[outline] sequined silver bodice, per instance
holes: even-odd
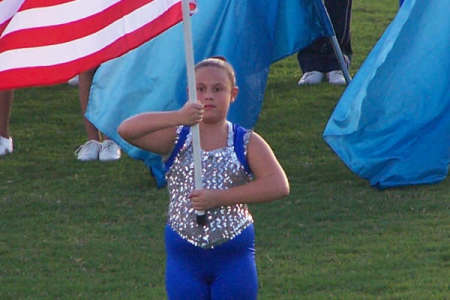
[[[214,208],[206,211],[207,219],[207,224],[203,226],[197,225],[196,216],[188,195],[194,188],[194,171],[192,147],[192,136],[190,132],[182,148],[181,148],[172,165],[166,174],[167,185],[170,196],[168,216],[168,224],[183,238],[194,245],[204,248],[211,248],[233,238],[244,230],[253,220],[246,204],[239,204]],[[201,151],[202,163],[202,181],[204,189],[226,189],[249,182],[253,178],[246,171],[238,159],[233,147],[233,133],[232,124],[228,123],[228,130],[227,147],[216,149],[209,151]],[[250,130],[244,137],[244,145],[247,145],[250,134]],[[176,132],[180,133],[181,126]]]

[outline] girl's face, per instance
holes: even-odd
[[[227,71],[219,67],[213,66],[205,66],[196,70],[197,98],[204,107],[203,123],[216,123],[226,119],[230,103],[233,102],[238,92],[238,88],[232,84],[228,75]]]

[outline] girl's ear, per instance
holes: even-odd
[[[231,103],[233,103],[234,102],[236,97],[237,97],[239,90],[240,89],[236,86],[234,86],[231,91]]]

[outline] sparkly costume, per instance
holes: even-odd
[[[176,155],[171,166],[166,174],[167,184],[170,195],[168,225],[183,238],[196,246],[204,248],[211,248],[218,244],[231,239],[240,233],[253,221],[246,204],[237,204],[230,206],[224,206],[212,209],[206,211],[208,221],[206,226],[199,226],[196,222],[195,212],[188,197],[190,192],[194,189],[194,174],[193,157],[191,144],[192,136],[190,133],[181,148]],[[226,147],[209,151],[202,151],[202,181],[204,189],[226,189],[247,183],[251,180],[251,176],[240,162],[234,147],[234,130],[229,122],[229,127]],[[244,145],[248,143],[250,132],[244,136]],[[177,143],[183,127],[178,128]]]
[[[170,199],[166,237],[167,258],[166,283],[169,299],[222,299],[217,295],[230,295],[232,299],[256,299],[257,289],[257,280],[254,253],[254,241],[253,220],[246,204],[237,204],[210,209],[206,211],[207,223],[204,227],[197,224],[195,212],[188,197],[190,193],[194,188],[194,172],[192,148],[192,136],[189,132],[189,127],[178,127],[175,149],[166,162],[167,171],[166,176]],[[244,184],[253,179],[246,162],[246,148],[251,132],[228,122],[228,135],[226,147],[201,152],[203,189],[225,189]],[[181,281],[190,284],[180,284]]]

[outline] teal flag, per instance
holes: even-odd
[[[330,118],[323,134],[324,139],[351,170],[360,176],[369,180],[370,184],[379,188],[387,188],[396,186],[435,183],[441,181],[447,176],[450,157],[450,21],[448,15],[450,7],[448,0],[437,0],[427,1],[405,0],[395,18],[376,45],[344,93]]]
[[[198,12],[192,16],[192,30],[195,61],[197,62],[207,57],[218,55],[224,56],[235,67],[240,94],[230,108],[228,119],[250,129],[254,126],[261,108],[270,64],[307,46],[318,37],[331,35],[332,31],[323,16],[322,4],[320,0],[197,0]],[[164,176],[160,157],[126,143],[117,133],[117,128],[123,120],[135,114],[147,111],[171,110],[180,108],[187,99],[187,83],[182,24],[179,24],[156,38],[124,56],[101,65],[95,75],[86,116],[99,129],[118,143],[131,157],[143,160],[150,168],[159,186],[165,185]]]

